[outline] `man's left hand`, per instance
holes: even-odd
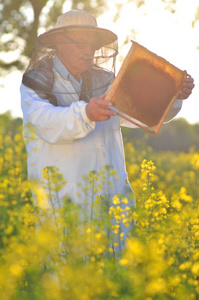
[[[177,98],[183,100],[187,99],[191,94],[194,87],[195,87],[194,80],[191,76],[188,76],[183,83],[180,93],[179,93]]]

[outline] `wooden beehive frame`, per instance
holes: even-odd
[[[183,82],[187,75],[186,71],[182,71],[161,57],[150,51],[133,40],[131,47],[122,65],[107,94],[106,99],[112,100],[113,104],[112,109],[116,111],[118,115],[126,119],[141,128],[155,135],[157,135],[178,94],[181,89]],[[131,87],[131,83],[140,84],[144,85],[138,89],[137,86]],[[159,87],[159,95],[157,92]],[[131,74],[133,78],[131,81]],[[156,95],[153,98],[152,95]]]

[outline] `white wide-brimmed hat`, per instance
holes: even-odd
[[[99,47],[105,46],[114,43],[117,39],[117,35],[108,29],[100,28],[97,26],[97,22],[94,16],[86,11],[77,9],[73,9],[65,13],[59,17],[57,22],[55,28],[48,31],[40,35],[37,39],[37,46],[43,46],[54,49],[57,43],[55,37],[58,33],[77,32],[92,32],[96,33],[97,43]]]

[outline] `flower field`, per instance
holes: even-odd
[[[134,148],[130,143],[125,143],[126,165],[130,181],[136,197],[136,207],[132,208],[128,205],[128,199],[116,196],[108,201],[112,203],[107,205],[105,199],[96,195],[90,211],[96,218],[85,217],[80,207],[74,204],[66,198],[63,207],[51,209],[50,202],[51,192],[58,194],[64,183],[62,176],[56,169],[48,168],[44,170],[44,177],[49,183],[50,193],[46,194],[44,189],[36,183],[27,181],[26,166],[26,155],[20,127],[14,136],[1,130],[0,143],[0,171],[1,175],[0,186],[0,300],[96,300],[100,299],[137,300],[157,300],[162,299],[199,300],[199,153],[192,150],[188,153],[159,152],[153,153],[150,148],[142,150]],[[124,237],[121,224],[130,229],[129,236],[122,251],[115,255],[111,246],[112,242],[116,245],[123,241]],[[95,187],[103,173],[98,174],[94,172],[88,175],[88,183],[85,190],[91,189],[95,180]],[[37,201],[37,205],[33,204],[30,189],[34,191]],[[114,170],[107,168],[107,172],[116,180]],[[125,208],[121,207],[125,202]]]

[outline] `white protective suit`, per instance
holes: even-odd
[[[81,198],[76,195],[80,191],[79,182],[83,182],[81,177],[94,170],[99,172],[107,165],[112,166],[116,171],[119,179],[112,182],[113,186],[109,188],[108,185],[102,193],[103,194],[108,192],[111,197],[116,194],[126,194],[127,191],[131,191],[126,172],[123,145],[120,126],[136,127],[134,125],[116,116],[110,118],[109,120],[100,122],[93,122],[88,119],[85,110],[87,103],[81,100],[75,92],[73,85],[67,79],[68,70],[55,58],[53,66],[53,70],[55,78],[53,91],[66,92],[70,94],[56,94],[57,101],[59,106],[54,106],[47,100],[42,99],[31,89],[22,84],[21,89],[23,120],[25,126],[31,124],[35,130],[36,136],[32,139],[26,140],[26,144],[28,155],[28,174],[30,179],[42,180],[42,169],[48,166],[56,166],[64,177],[67,183],[62,190],[60,196],[67,195],[77,203],[81,203]],[[181,108],[182,101],[176,100],[167,119],[167,121],[175,116]],[[25,132],[24,137],[29,136]]]

